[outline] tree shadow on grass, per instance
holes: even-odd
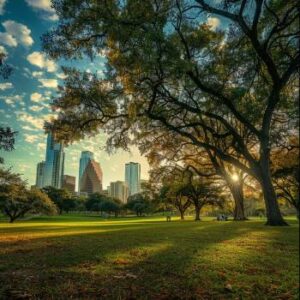
[[[11,299],[14,291],[30,298],[55,299],[67,299],[71,298],[80,299],[231,299],[234,294],[224,289],[226,281],[219,275],[218,256],[223,257],[222,248],[218,246],[236,239],[242,240],[254,230],[265,230],[261,223],[250,225],[231,222],[226,223],[206,222],[201,223],[187,222],[174,222],[168,223],[158,222],[152,225],[123,226],[123,230],[114,230],[116,226],[110,226],[110,231],[87,233],[30,240],[31,247],[21,247],[15,251],[0,256],[2,291],[3,298]],[[230,263],[234,261],[234,249],[223,249],[229,255],[226,268],[231,271]],[[255,250],[250,250],[251,254],[255,256]],[[282,241],[282,236],[277,238]],[[241,255],[240,260],[245,259]]]

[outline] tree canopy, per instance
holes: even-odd
[[[55,205],[47,195],[47,194],[38,189],[26,190],[26,182],[22,180],[19,174],[12,173],[10,170],[0,168],[0,207],[5,215],[8,216],[11,223],[28,213],[36,213],[55,214],[57,210]]]
[[[65,69],[68,76],[59,96],[52,105],[60,111],[58,119],[47,125],[48,130],[57,130],[59,138],[68,141],[80,139],[86,135],[95,133],[102,129],[109,135],[108,148],[120,147],[127,148],[130,143],[137,143],[150,130],[171,132],[192,143],[196,148],[205,149],[210,156],[245,172],[260,182],[264,197],[269,225],[286,225],[280,212],[270,172],[270,150],[276,141],[273,133],[279,120],[276,116],[280,113],[289,114],[296,98],[297,72],[299,65],[299,51],[297,42],[299,14],[296,1],[270,0],[246,0],[232,1],[226,0],[215,3],[203,0],[183,1],[168,0],[160,1],[88,1],[80,4],[73,0],[55,0],[53,5],[59,17],[59,25],[43,36],[44,50],[54,58],[79,59],[86,55],[92,58],[105,52],[107,59],[107,70],[104,78],[74,69]],[[216,29],[204,21],[208,14],[220,18],[229,25]]]

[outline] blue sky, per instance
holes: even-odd
[[[30,185],[35,184],[36,168],[37,163],[45,158],[45,147],[46,137],[43,131],[43,122],[53,114],[49,105],[51,98],[55,97],[57,84],[62,84],[63,74],[59,66],[59,62],[52,61],[41,52],[40,36],[50,28],[55,25],[56,17],[50,6],[50,0],[0,0],[0,50],[8,54],[7,62],[14,67],[14,72],[10,78],[6,80],[0,79],[0,124],[9,126],[18,132],[14,152],[1,152],[0,156],[4,157],[6,166],[11,166],[15,172],[21,173]],[[103,147],[105,143],[105,136],[101,134],[95,137],[87,139],[66,148],[65,174],[72,175],[78,177],[80,151],[89,150],[95,153],[96,160],[101,164],[104,175],[103,182],[104,189],[111,181],[124,180],[125,163],[129,161],[141,162],[142,168],[142,178],[147,179],[149,167],[145,158],[140,155],[137,149],[133,148],[131,154],[120,150],[115,155],[109,155],[99,148]],[[88,62],[82,63],[82,67],[87,70],[102,72],[104,58],[99,56],[99,60],[93,63]]]
[[[51,99],[56,95],[57,84],[63,84],[63,74],[59,66],[67,64],[63,62],[54,62],[41,52],[40,36],[50,28],[56,25],[57,17],[51,7],[50,0],[0,0],[0,52],[4,51],[7,55],[7,62],[14,67],[14,72],[8,80],[0,79],[0,124],[9,126],[18,132],[14,152],[0,152],[0,156],[4,157],[6,166],[11,166],[15,172],[21,173],[30,185],[35,184],[36,168],[37,163],[45,159],[45,147],[46,137],[43,131],[43,124],[53,113],[50,108]],[[141,156],[136,148],[132,148],[131,153],[120,151],[113,155],[109,155],[101,149],[105,144],[105,137],[102,133],[93,138],[89,138],[66,148],[65,174],[72,175],[78,177],[80,151],[87,150],[94,152],[96,160],[101,164],[104,176],[102,185],[106,187],[111,181],[124,180],[125,162],[132,161],[141,163],[142,178],[147,180],[149,167],[146,158]],[[81,62],[80,66],[85,70],[97,71],[100,76],[104,69],[104,57],[100,57],[92,63],[86,60]],[[207,22],[214,29],[224,26],[225,22],[211,16],[207,16]]]

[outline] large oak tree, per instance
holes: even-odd
[[[203,0],[120,1],[114,0],[101,1],[55,0],[53,4],[60,19],[59,25],[43,37],[44,49],[54,58],[78,59],[85,55],[93,57],[105,51],[108,60],[106,77],[103,81],[95,76],[72,69],[67,71],[69,76],[59,98],[55,100],[54,107],[61,109],[60,117],[48,127],[60,132],[60,139],[75,140],[103,129],[110,135],[109,145],[126,147],[130,141],[146,127],[158,128],[162,126],[191,142],[196,146],[211,152],[217,158],[254,177],[260,182],[263,192],[269,225],[286,225],[281,215],[271,178],[270,165],[270,151],[273,145],[272,128],[276,122],[275,113],[287,109],[295,97],[296,72],[299,66],[298,29],[299,12],[296,1],[270,0],[227,0],[216,3]],[[221,18],[228,25],[222,29],[216,30],[203,22],[208,15]],[[230,140],[230,146],[227,150],[220,146],[224,140]],[[252,142],[248,143],[245,134]]]

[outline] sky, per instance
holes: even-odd
[[[35,185],[37,163],[45,159],[46,136],[43,130],[43,122],[53,114],[49,105],[56,94],[57,85],[63,84],[63,74],[60,67],[67,62],[54,62],[41,52],[40,36],[56,24],[57,18],[50,5],[50,0],[0,0],[0,52],[4,51],[7,55],[7,63],[13,66],[15,72],[6,80],[0,79],[0,125],[11,127],[18,132],[14,151],[8,152],[1,151],[0,156],[4,158],[6,167],[12,167],[13,171],[22,174],[23,178],[28,180],[28,185]],[[130,161],[139,162],[141,166],[141,179],[147,179],[149,167],[146,158],[141,156],[137,148],[132,148],[131,153],[120,151],[112,155],[107,154],[102,148],[105,144],[105,136],[101,133],[95,137],[89,138],[65,148],[65,174],[75,176],[78,181],[80,152],[86,150],[93,151],[95,158],[101,165],[103,173],[103,187],[106,188],[110,182],[125,179],[125,163]],[[86,70],[96,71],[101,75],[104,69],[104,57],[100,57],[96,62],[85,61],[81,63],[81,67]]]
[[[57,24],[57,17],[51,6],[51,0],[0,0],[0,52],[7,53],[7,63],[13,66],[15,72],[6,80],[0,79],[0,126],[9,126],[18,132],[15,145],[15,150],[11,152],[4,152],[0,150],[0,157],[4,158],[6,167],[12,167],[13,171],[22,174],[23,178],[28,180],[28,185],[35,185],[37,163],[45,159],[46,137],[43,130],[43,123],[53,115],[49,104],[56,95],[57,86],[63,84],[64,75],[61,69],[62,65],[70,66],[70,62],[50,60],[41,50],[41,35]],[[137,148],[132,148],[130,153],[120,150],[111,155],[102,150],[106,140],[104,134],[100,134],[95,137],[89,138],[65,148],[65,174],[74,176],[78,179],[80,152],[86,150],[93,151],[95,158],[101,165],[103,173],[103,187],[106,188],[110,182],[125,179],[125,163],[130,161],[139,162],[141,166],[141,179],[147,179],[149,167],[146,158],[141,156]],[[100,55],[95,61],[85,60],[79,63],[75,65],[86,71],[97,72],[99,76],[103,75],[105,58]],[[206,22],[214,29],[224,25],[224,21],[212,16],[207,16]]]

